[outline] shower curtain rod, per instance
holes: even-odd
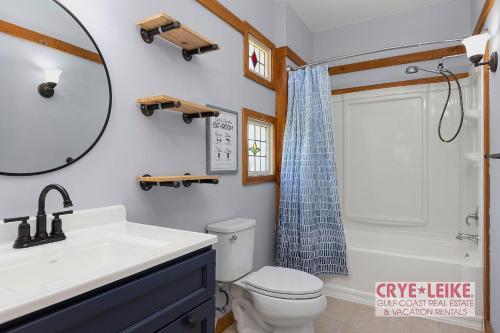
[[[313,62],[302,66],[292,67],[287,67],[287,71],[293,71],[313,66],[319,65],[336,61],[349,58],[370,54],[393,50],[416,47],[427,45],[446,43],[457,42],[462,41],[465,37],[461,37],[463,38],[447,39],[448,40],[435,41],[421,42],[383,48],[344,55]]]

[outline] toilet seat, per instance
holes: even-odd
[[[300,300],[311,299],[319,297],[323,295],[323,292],[308,294],[297,295],[280,293],[275,293],[248,285],[247,286],[247,290],[251,292],[253,292],[270,297],[277,298],[292,300]]]
[[[323,295],[323,281],[313,275],[297,270],[287,268],[266,266],[254,273],[249,275],[245,280],[246,290],[270,297],[285,299],[296,300],[314,299]]]

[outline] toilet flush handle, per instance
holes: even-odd
[[[232,241],[236,241],[238,239],[237,235],[234,235],[228,240]]]

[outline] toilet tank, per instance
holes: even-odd
[[[256,222],[255,220],[243,218],[236,218],[211,224],[207,226],[207,232],[218,236],[218,243],[214,245],[216,252],[216,280],[222,282],[232,282],[242,277],[252,271],[253,264],[254,242],[254,237]]]

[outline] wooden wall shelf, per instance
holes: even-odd
[[[142,113],[146,116],[152,116],[155,110],[164,109],[168,109],[175,111],[182,112],[184,122],[191,123],[193,118],[218,117],[220,112],[212,108],[165,95],[160,96],[155,96],[137,99],[137,102],[140,106]]]
[[[164,13],[160,13],[137,22],[137,26],[141,28],[140,33],[143,40],[147,43],[152,43],[156,34],[168,41],[182,48],[182,55],[186,61],[190,61],[195,54],[202,54],[213,51],[218,50],[219,46],[203,36],[197,33],[173,18]]]
[[[185,187],[189,187],[192,183],[207,184],[215,184],[215,185],[219,183],[220,176],[193,175],[187,174],[180,176],[152,176],[148,174],[142,175],[144,176],[136,177],[142,190],[147,191],[151,190],[153,186],[164,186],[178,188],[182,185]]]

